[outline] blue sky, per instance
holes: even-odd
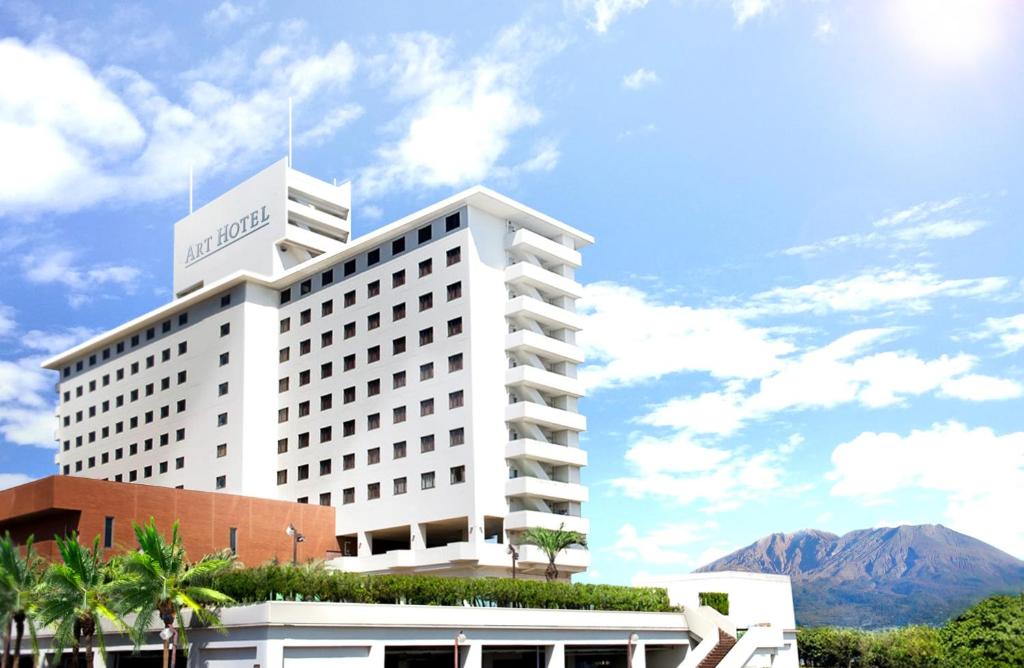
[[[901,0],[873,3],[820,0],[570,0],[563,3],[302,3],[210,2],[165,9],[146,4],[0,2],[0,260],[6,278],[0,292],[0,480],[5,486],[53,472],[53,377],[37,369],[42,356],[164,303],[170,297],[172,224],[187,211],[187,167],[194,164],[199,204],[285,154],[287,97],[295,99],[295,167],[319,177],[354,180],[354,230],[360,234],[474,183],[484,183],[597,236],[583,267],[587,398],[592,580],[629,583],[649,575],[684,572],[768,533],[811,527],[837,532],[902,523],[944,523],[1024,558],[1024,229],[1021,224],[1024,182],[1024,6],[1009,0]]]

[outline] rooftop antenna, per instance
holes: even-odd
[[[288,166],[292,168],[292,99],[290,96],[288,99]]]
[[[189,170],[189,214],[191,215],[193,212],[193,167],[190,163]]]

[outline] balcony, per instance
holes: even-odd
[[[554,501],[583,503],[587,501],[589,497],[587,488],[581,484],[547,480],[525,476],[509,479],[506,483],[506,497],[532,496]]]
[[[505,518],[504,528],[508,531],[520,531],[535,527],[540,527],[555,530],[562,528],[567,531],[576,531],[585,535],[589,534],[589,520],[582,517],[524,510],[511,512]]]
[[[566,465],[580,467],[587,466],[588,460],[587,451],[580,448],[550,443],[532,439],[517,439],[507,442],[505,457],[509,459],[526,458],[554,465]]]
[[[506,304],[505,316],[515,318],[527,318],[552,328],[563,328],[577,331],[582,329],[582,317],[572,311],[542,301],[535,298],[523,295],[509,300]]]
[[[514,285],[523,284],[528,285],[542,292],[550,293],[575,299],[582,297],[582,286],[575,281],[528,262],[518,262],[505,268],[505,282]]]
[[[512,351],[521,351],[534,354],[555,361],[579,364],[584,361],[584,355],[579,347],[538,333],[526,330],[520,330],[506,335],[505,349]]]
[[[529,230],[521,229],[506,237],[506,246],[509,250],[533,255],[552,264],[564,264],[577,268],[582,264],[581,254],[576,250],[569,248]]]
[[[564,395],[579,397],[583,395],[582,385],[578,379],[526,365],[521,365],[507,369],[505,383],[509,386],[528,386],[555,395]]]
[[[505,417],[506,422],[525,421],[547,427],[554,430],[563,430],[586,431],[586,418],[581,414],[538,404],[528,401],[519,401],[506,406]]]

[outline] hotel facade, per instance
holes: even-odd
[[[579,476],[588,459],[579,442],[587,421],[577,408],[582,391],[575,372],[583,357],[577,344],[580,250],[594,241],[588,234],[480,186],[472,188],[362,236],[351,236],[351,195],[349,185],[335,186],[296,171],[281,160],[175,224],[173,301],[45,361],[44,367],[58,371],[58,474],[334,506],[338,549],[328,555],[331,565],[355,572],[434,572],[447,575],[508,575],[517,534],[533,526],[589,532],[582,510],[588,493]],[[542,575],[547,558],[533,546],[520,546],[518,567],[527,575]],[[558,557],[563,578],[587,569],[587,551],[569,548]]]

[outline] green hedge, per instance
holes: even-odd
[[[275,600],[294,600],[339,602],[498,607],[664,612],[672,610],[665,589],[488,578],[448,578],[420,575],[360,575],[307,566],[271,565],[240,569],[220,574],[209,584],[231,597],[240,605]]]
[[[724,615],[729,615],[729,599],[727,593],[719,592],[699,592],[699,604],[702,606],[709,606]]]

